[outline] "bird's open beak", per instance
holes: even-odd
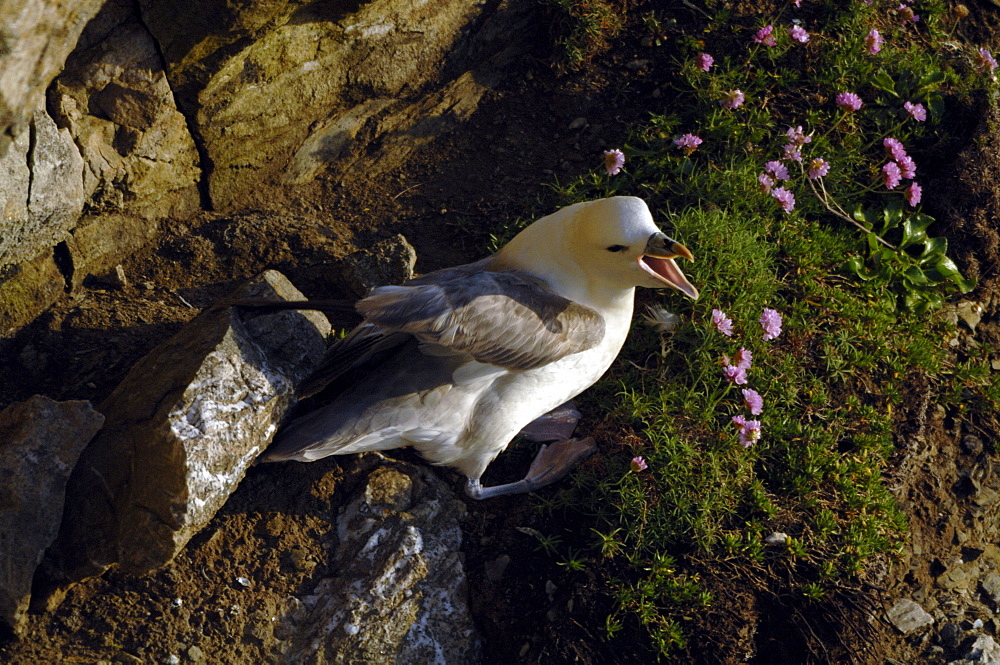
[[[650,237],[644,252],[638,261],[641,268],[662,283],[678,290],[693,299],[697,299],[699,295],[698,291],[687,279],[676,264],[673,259],[683,257],[693,262],[694,258],[691,252],[683,245],[671,239],[660,231]]]

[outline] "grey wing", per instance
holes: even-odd
[[[352,370],[366,365],[385,353],[394,350],[410,339],[410,334],[383,330],[370,323],[363,323],[351,331],[346,337],[333,343],[329,348],[320,364],[306,380],[298,387],[298,397],[302,399],[310,397],[320,392],[334,381]]]
[[[540,279],[518,272],[471,272],[460,270],[448,270],[425,276],[402,286],[378,287],[357,304],[357,308],[367,321],[385,330],[408,333],[425,342],[445,347],[454,352],[467,354],[479,362],[515,370],[532,369],[595,346],[603,339],[605,327],[603,317],[596,311],[555,294]]]

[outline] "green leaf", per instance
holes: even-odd
[[[895,83],[892,78],[884,69],[881,69],[873,75],[872,83],[875,87],[898,97],[895,88]]]
[[[923,252],[920,256],[920,262],[923,263],[935,262],[940,257],[946,255],[948,244],[946,238],[930,238],[925,241]]]

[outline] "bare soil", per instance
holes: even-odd
[[[466,125],[413,156],[402,168],[375,180],[360,172],[290,190],[263,189],[237,213],[204,212],[192,220],[172,223],[158,240],[124,264],[127,286],[86,283],[25,329],[0,362],[10,369],[0,389],[0,406],[39,393],[63,400],[84,398],[98,405],[139,358],[169,337],[202,308],[221,299],[241,281],[268,268],[280,269],[310,298],[345,297],[336,262],[346,254],[401,232],[418,251],[418,273],[481,258],[490,231],[506,219],[535,217],[554,208],[555,197],[545,183],[598,169],[602,150],[623,144],[626,128],[669,103],[660,87],[670,66],[668,49],[642,46],[641,8],[629,7],[627,25],[614,47],[599,52],[579,71],[559,72],[546,49],[523,59]],[[172,563],[151,576],[136,578],[113,571],[73,587],[51,609],[33,614],[25,638],[0,645],[0,661],[17,664],[68,662],[160,662],[174,654],[183,662],[250,663],[271,662],[283,630],[276,618],[289,611],[289,598],[308,592],[328,571],[332,518],[350,490],[343,480],[352,460],[332,458],[306,465],[294,463],[254,467],[224,508]],[[701,573],[718,601],[692,625],[691,646],[677,662],[740,663],[753,656],[756,663],[914,661],[922,646],[908,643],[883,623],[867,621],[871,611],[920,585],[935,586],[933,561],[962,550],[954,528],[940,522],[939,506],[956,504],[949,474],[957,474],[961,433],[979,427],[952,414],[928,418],[932,387],[915,380],[911,411],[901,415],[899,492],[923,545],[890,572],[866,599],[848,595],[817,610],[789,597],[761,593],[776,586],[765,580],[756,588],[734,588],[726,570],[705,568]],[[615,640],[607,640],[603,620],[614,607],[601,582],[616,571],[593,568],[577,573],[556,565],[519,526],[537,526],[545,520],[528,496],[468,504],[463,546],[473,612],[484,640],[486,663],[652,663],[642,628],[629,623]],[[976,188],[976,202],[956,200],[942,217],[943,231],[962,252],[962,267],[978,265],[981,287],[972,297],[988,304],[981,335],[997,337],[993,271],[1000,239],[991,224],[1000,201],[995,168],[978,172],[984,162],[970,157],[965,168]],[[601,430],[594,414],[586,414],[582,427],[598,438],[601,451],[591,465],[623,448],[629,433]],[[486,567],[503,553],[512,560],[500,582],[490,582]],[[523,473],[523,456],[496,462],[498,475]],[[941,192],[967,176],[941,169],[941,180],[928,186]],[[936,453],[911,463],[916,445],[934,439]],[[436,470],[463,497],[460,479],[446,470]],[[349,314],[334,326],[353,325]]]

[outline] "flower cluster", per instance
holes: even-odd
[[[846,112],[854,112],[860,109],[863,103],[860,97],[856,93],[850,92],[844,92],[838,94],[836,97],[836,103],[839,108]]]
[[[690,133],[686,133],[673,141],[675,146],[680,149],[686,155],[691,155],[703,141],[700,137]]]
[[[742,347],[730,358],[723,354],[721,361],[724,378],[728,383],[743,386],[748,383],[748,373],[753,363],[753,356],[750,350]],[[761,438],[762,424],[760,420],[748,420],[740,413],[730,419],[738,428],[738,440],[745,448]],[[782,316],[775,310],[765,307],[760,318],[760,323],[765,341],[773,340],[781,334]],[[762,396],[754,389],[748,387],[741,389],[743,405],[752,416],[759,416],[763,411],[764,402]],[[732,320],[721,310],[713,309],[712,314],[713,324],[719,332],[727,336],[732,336]]]
[[[718,101],[719,105],[726,109],[735,109],[742,105],[745,101],[745,96],[743,92],[737,89],[724,93],[722,98]]]
[[[630,470],[634,472],[638,473],[647,469],[648,465],[646,461],[643,456],[636,456],[631,460],[630,465]]]
[[[997,62],[988,49],[984,48],[980,48],[975,55],[973,59],[974,65],[979,71],[991,74],[993,73],[997,66]]]
[[[789,168],[782,161],[803,163],[802,147],[812,141],[812,137],[804,132],[801,126],[787,128],[786,135],[789,141],[783,148],[783,155],[781,160],[773,160],[765,163],[764,172],[758,175],[757,179],[763,191],[770,194],[784,212],[789,213],[794,210],[796,202],[794,194],[784,186],[775,186],[778,181],[786,181],[790,180]],[[812,159],[807,167],[803,167],[810,179],[817,179],[825,176],[829,173],[830,165],[826,160],[818,157]]]
[[[714,63],[714,57],[707,53],[700,53],[697,58],[697,64],[698,68],[705,72],[709,71]]]
[[[876,54],[880,51],[883,44],[883,38],[877,29],[871,29],[865,39],[866,50],[872,55]]]
[[[890,159],[882,168],[886,188],[891,190],[900,185],[902,179],[914,179],[916,172],[916,165],[912,158],[908,155],[902,143],[894,138],[888,137],[883,140],[883,144]],[[909,205],[915,208],[919,203],[921,198],[922,190],[918,183],[912,182],[909,187],[905,190],[904,195]]]

